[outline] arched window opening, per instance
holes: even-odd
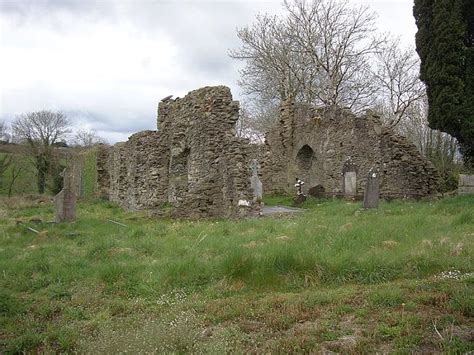
[[[304,145],[298,152],[296,158],[298,168],[302,171],[308,171],[311,169],[313,161],[314,156],[314,152],[312,148],[308,145]]]

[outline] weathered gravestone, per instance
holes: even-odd
[[[318,184],[310,188],[308,192],[309,195],[316,198],[324,198],[325,196],[325,190],[323,186]]]
[[[364,193],[363,208],[377,208],[379,201],[379,176],[378,171],[371,169],[368,174],[367,179],[366,185]]]
[[[251,183],[251,187],[253,191],[254,197],[254,201],[262,201],[263,196],[263,192],[262,183],[258,175],[258,170],[260,169],[260,165],[256,159],[253,159],[250,165],[251,171],[252,169]]]
[[[60,222],[70,222],[76,220],[76,191],[77,187],[75,183],[75,168],[74,164],[72,164],[64,169],[62,174],[63,178],[63,188],[54,198],[55,205],[56,209],[55,221],[59,223]]]
[[[342,172],[343,176],[343,191],[345,196],[350,197],[357,195],[357,175],[358,169],[356,165],[352,161],[350,157],[344,163]]]

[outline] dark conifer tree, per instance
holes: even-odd
[[[470,165],[474,165],[474,49],[473,45],[474,37],[474,0],[415,0],[414,15],[418,29],[416,36],[416,47],[421,60],[420,75],[421,80],[426,84],[429,106],[428,120],[431,128],[438,129],[450,134],[458,139],[465,162]]]

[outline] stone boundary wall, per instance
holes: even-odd
[[[362,196],[369,170],[373,168],[380,172],[380,195],[387,198],[423,197],[437,192],[439,183],[439,174],[431,163],[421,156],[414,145],[405,138],[383,127],[378,117],[369,113],[363,117],[359,117],[346,110],[336,108],[316,109],[306,105],[297,105],[289,100],[281,105],[278,124],[266,136],[266,152],[262,164],[263,190],[267,193],[294,192],[294,181],[297,176],[305,181],[304,190],[307,194],[310,188],[319,185],[323,187],[326,195],[344,195],[346,182],[355,178],[356,195]]]
[[[252,201],[252,193],[250,183],[251,172],[248,165],[250,158],[249,141],[235,137],[235,127],[239,111],[239,102],[232,100],[230,89],[224,86],[202,88],[191,92],[183,98],[172,99],[168,97],[161,101],[158,108],[158,131],[144,131],[132,135],[127,142],[101,147],[97,157],[98,188],[100,195],[120,204],[124,208],[130,210],[150,209],[158,211],[170,207],[172,216],[183,217],[237,217],[258,214],[257,206],[244,206]]]
[[[459,179],[458,190],[458,194],[461,195],[474,194],[474,175],[460,174]]]

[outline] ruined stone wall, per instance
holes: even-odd
[[[282,104],[278,123],[274,129],[267,134],[266,145],[266,155],[262,163],[263,187],[266,193],[294,192],[294,183],[296,176],[305,181],[304,190],[306,194],[311,186],[322,185],[327,194],[338,195],[348,194],[346,187],[352,180],[356,187],[355,194],[362,195],[368,171],[372,168],[378,168],[380,172],[380,194],[386,197],[419,197],[428,195],[437,191],[438,183],[438,174],[430,162],[425,159],[418,153],[417,149],[404,138],[383,127],[377,117],[369,114],[359,118],[347,110],[337,109],[315,109],[307,106],[297,105],[289,101]]]
[[[158,210],[166,204],[170,205],[174,216],[193,217],[209,216],[218,217],[228,217],[252,214],[256,212],[253,207],[239,207],[239,201],[252,201],[252,193],[250,188],[249,149],[248,141],[235,137],[235,125],[238,118],[239,106],[238,101],[233,101],[229,88],[222,86],[202,88],[191,92],[183,98],[172,100],[168,98],[160,103],[158,109],[158,131],[144,131],[132,135],[127,142],[117,144],[109,148],[103,148],[98,155],[98,175],[99,191],[128,210],[153,209]]]

